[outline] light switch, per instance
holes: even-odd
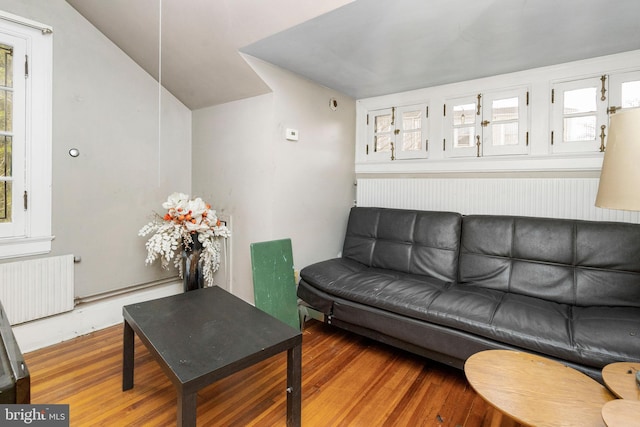
[[[286,131],[286,139],[290,141],[298,141],[298,130],[296,129],[287,128]]]

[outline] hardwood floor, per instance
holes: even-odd
[[[468,386],[463,372],[312,320],[305,329],[303,339],[303,389],[302,425],[306,427],[325,426],[430,426],[475,427],[488,425],[492,409]],[[176,394],[174,388],[136,336],[135,387],[127,392],[121,391],[122,324],[24,355],[31,373],[32,404],[69,403],[71,426],[171,426],[176,424]],[[284,426],[286,413],[286,354],[283,353],[211,385],[198,393],[198,426]]]

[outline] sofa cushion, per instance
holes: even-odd
[[[323,262],[304,268],[301,272],[302,282],[336,297],[379,308],[407,316],[420,318],[425,314],[431,302],[451,284],[431,277],[398,272],[391,270],[372,268],[348,259],[341,258]]]
[[[368,267],[392,270],[410,274],[430,276],[445,281],[455,281],[457,277],[457,269],[461,224],[461,214],[449,212],[433,212],[377,208],[364,208],[354,207],[350,213],[343,249],[343,257],[356,261]]]
[[[460,258],[460,283],[540,298],[559,303],[582,306],[602,305],[640,307],[640,227],[632,224],[537,218],[494,216],[468,216],[463,218]]]

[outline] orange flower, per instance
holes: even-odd
[[[221,221],[218,219],[216,223],[216,225],[218,228],[221,224]]]
[[[179,217],[178,215],[178,219],[179,221],[183,221],[185,220],[185,216],[184,215],[180,215]]]
[[[171,215],[168,213],[167,212],[163,218],[166,221],[168,221],[172,219]]]

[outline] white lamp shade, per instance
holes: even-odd
[[[599,184],[595,205],[599,207],[614,209],[640,211],[640,108],[637,108],[616,113],[611,116],[608,139]]]

